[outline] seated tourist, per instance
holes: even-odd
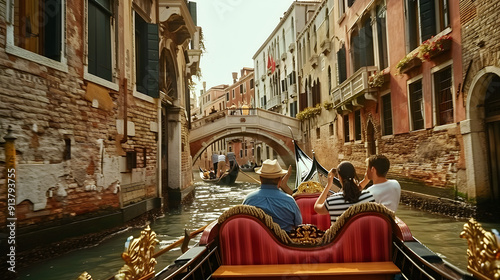
[[[333,180],[335,176],[335,169],[330,170],[328,174],[328,182],[323,191],[316,201],[313,209],[319,214],[329,214],[332,223],[334,223],[341,214],[351,206],[355,204],[367,202],[375,202],[375,199],[369,191],[365,190],[361,191],[358,182],[354,166],[349,162],[343,160],[338,166],[336,171],[342,186],[342,190],[329,196],[328,195],[333,184]]]
[[[252,205],[261,208],[264,212],[272,217],[274,222],[280,225],[281,228],[288,231],[302,223],[302,218],[301,213],[297,204],[292,196],[281,191],[279,187],[283,178],[288,172],[282,169],[277,160],[271,160],[267,159],[262,163],[262,167],[254,172],[260,176],[261,185],[260,189],[249,194],[247,196],[243,202],[244,205]]]
[[[366,188],[371,181],[373,184],[366,189],[374,196],[376,202],[385,206],[395,212],[397,209],[400,201],[401,187],[398,181],[392,179],[388,179],[386,177],[390,167],[390,161],[385,155],[372,155],[367,160],[367,168],[364,179],[359,183],[360,189]]]

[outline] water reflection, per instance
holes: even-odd
[[[197,179],[195,190],[195,196],[192,202],[172,210],[151,224],[151,228],[157,233],[160,246],[164,247],[174,242],[184,235],[184,229],[193,231],[215,220],[226,210],[233,206],[241,203],[247,194],[255,190],[259,186],[253,183],[248,183],[249,179],[245,176],[240,175],[235,186],[210,186]],[[82,272],[86,271],[96,279],[106,279],[116,273],[123,264],[120,255],[124,248],[124,243],[128,236],[132,235],[136,237],[140,235],[140,229],[133,229],[112,236],[97,246],[72,252],[60,257],[37,264],[22,272],[19,279],[76,279]],[[401,204],[396,214],[407,223],[414,236],[431,249],[447,259],[451,263],[465,270],[467,241],[458,237],[466,220],[458,220],[413,209]],[[176,248],[158,258],[157,270],[169,264],[181,254],[180,249]],[[199,236],[190,242],[192,246],[199,238]],[[500,225],[490,225],[485,225],[500,228]]]

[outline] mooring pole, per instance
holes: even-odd
[[[5,171],[7,212],[6,221],[6,226],[8,230],[7,251],[7,262],[8,266],[7,270],[7,278],[17,276],[16,266],[17,262],[16,247],[17,247],[16,236],[17,221],[16,214],[16,185],[17,181],[16,174],[16,158],[15,143],[16,137],[13,136],[11,126],[8,126],[7,135],[3,137],[6,141],[4,146],[5,148]]]
[[[6,140],[5,145],[5,151],[6,169],[8,174],[10,170],[14,169],[14,173],[15,173],[16,163],[16,161],[15,140],[17,139],[12,133],[12,129],[10,125],[9,126],[7,131],[7,135],[3,137]],[[5,177],[8,178],[10,177]]]

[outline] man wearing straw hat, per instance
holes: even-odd
[[[279,186],[283,178],[287,173],[287,171],[282,169],[277,160],[266,159],[262,164],[261,168],[255,170],[255,173],[260,176],[261,185],[260,189],[249,194],[247,196],[243,202],[244,205],[251,205],[261,208],[264,212],[272,217],[274,222],[280,225],[281,228],[287,231],[291,230],[302,223],[302,218],[301,213],[297,204],[291,195],[285,193],[279,190]]]

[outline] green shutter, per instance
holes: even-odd
[[[339,83],[340,83],[344,82],[347,78],[346,61],[346,51],[344,47],[342,47],[337,53],[337,58],[339,74]]]
[[[197,26],[197,3],[195,2],[190,2],[192,1],[188,2],[188,8],[193,21],[195,26]]]
[[[418,39],[419,38],[417,20],[417,0],[408,0],[407,3],[407,18],[409,41],[409,46],[410,50],[412,50],[416,48],[420,43]]]
[[[421,26],[422,42],[430,38],[436,34],[436,22],[435,15],[436,17],[435,8],[435,0],[420,0],[420,12]]]
[[[373,32],[371,24],[369,19],[368,19],[365,24],[363,33],[364,39],[363,49],[362,49],[361,53],[365,53],[364,64],[364,66],[372,66],[375,64],[374,62],[374,58],[373,37]]]
[[[147,74],[147,86],[146,84],[147,95],[148,95],[154,98],[159,98],[159,41],[158,24],[148,24],[147,27],[147,62],[148,64],[146,68],[148,73]]]
[[[61,57],[61,25],[61,0],[55,0],[51,1],[45,1],[44,12],[45,21],[46,25],[44,26],[45,30],[44,35],[44,56],[54,60],[60,61]]]
[[[92,74],[112,82],[111,51],[111,45],[110,14],[94,2],[89,1],[88,14],[88,72]]]

